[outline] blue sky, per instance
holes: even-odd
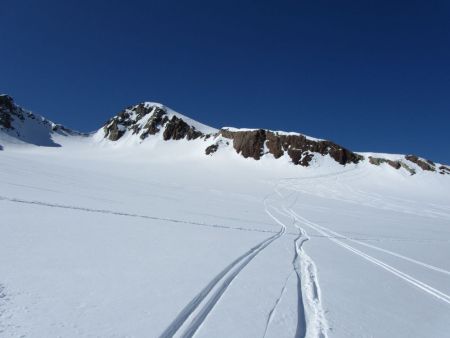
[[[0,91],[14,96],[18,103],[53,120],[78,130],[89,131],[99,128],[108,118],[126,106],[143,101],[157,101],[204,123],[215,126],[257,127],[301,132],[317,137],[330,139],[353,150],[419,154],[437,161],[450,163],[450,3],[446,1],[324,1],[318,0],[298,1],[170,1],[49,1],[3,1],[0,13],[1,61]]]

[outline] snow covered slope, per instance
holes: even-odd
[[[53,138],[60,136],[64,137],[71,136],[79,137],[84,135],[83,134],[73,131],[61,125],[56,124],[37,114],[27,111],[16,105],[11,97],[7,95],[0,95],[0,146],[4,144],[20,146],[30,144],[38,146],[48,146],[53,147],[61,146]]]
[[[110,121],[96,133],[88,136],[50,134],[62,147],[12,146],[8,139],[0,156],[0,337],[9,337],[302,337],[447,337],[450,328],[450,208],[448,201],[450,176],[438,173],[440,165],[419,158],[396,155],[365,153],[362,160],[341,164],[329,154],[316,153],[307,166],[293,164],[287,149],[278,159],[269,151],[257,160],[243,157],[243,152],[256,149],[241,143],[238,154],[233,139],[215,130],[209,130],[179,115],[170,115],[165,123],[154,124],[159,130],[142,138],[155,111],[155,105],[148,104],[149,113],[137,120],[137,113],[117,122]],[[173,116],[185,121],[165,135],[179,135],[165,140],[164,134]],[[122,134],[116,141],[108,139],[114,123]],[[205,155],[205,148],[220,144],[213,154]],[[251,129],[248,143],[259,149]],[[263,148],[272,136],[258,132],[256,138],[265,137]],[[402,163],[415,170],[414,176]]]

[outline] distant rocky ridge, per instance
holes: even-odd
[[[157,136],[165,141],[173,140],[200,141],[206,155],[213,156],[219,149],[232,147],[234,151],[243,157],[258,160],[267,156],[277,159],[287,156],[294,165],[309,166],[315,158],[328,157],[341,165],[356,164],[365,161],[375,166],[387,165],[396,170],[405,170],[411,175],[417,174],[417,170],[433,172],[443,175],[450,175],[450,167],[443,165],[437,165],[433,162],[414,155],[407,155],[400,158],[388,158],[373,156],[366,158],[361,154],[356,153],[331,141],[314,139],[298,133],[277,132],[264,129],[246,129],[224,128],[217,130],[203,125],[171,110],[161,104],[145,102],[124,109],[107,121],[100,130],[103,139],[113,142],[120,142],[124,138],[138,138],[139,142],[144,142],[148,137]],[[26,129],[20,127],[28,120],[38,125],[49,138],[54,134],[69,136],[89,136],[71,130],[25,110],[16,105],[11,97],[7,95],[0,95],[0,131],[5,131],[28,142],[27,135],[20,134]],[[59,145],[51,142],[48,144],[38,144],[49,146]]]
[[[42,146],[59,146],[59,144],[55,143],[52,138],[52,134],[57,134],[66,136],[83,135],[88,136],[85,134],[74,131],[59,124],[56,124],[49,120],[37,114],[25,110],[16,104],[11,96],[2,94],[4,95],[0,95],[0,130],[11,137],[15,138],[24,142]]]
[[[309,166],[315,156],[328,156],[341,165],[353,163],[355,164],[365,160],[364,156],[353,152],[331,141],[313,139],[301,134],[277,132],[263,129],[244,129],[224,128],[212,133],[203,132],[187,122],[181,117],[171,114],[170,110],[163,105],[151,103],[142,103],[127,108],[109,120],[103,127],[104,137],[111,141],[118,141],[124,135],[129,132],[143,140],[152,135],[162,134],[162,139],[166,141],[171,140],[209,140],[205,149],[205,155],[214,155],[220,148],[232,146],[236,152],[245,158],[250,158],[258,160],[265,156],[270,155],[277,159],[286,154],[294,165]],[[423,170],[437,172],[441,174],[450,174],[450,168],[444,166],[436,167],[432,161],[426,160],[413,155],[406,155],[403,160],[393,160],[369,156],[369,163],[378,166],[386,163],[396,170],[403,169],[413,175],[417,172],[409,162],[413,163]]]

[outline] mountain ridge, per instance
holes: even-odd
[[[327,158],[341,165],[356,164],[366,161],[373,166],[382,166],[387,165],[396,170],[404,170],[412,176],[419,171],[433,172],[443,175],[450,175],[450,167],[413,155],[389,155],[357,153],[331,141],[313,138],[300,133],[292,132],[274,131],[266,129],[250,129],[227,127],[216,129],[196,121],[173,110],[162,104],[154,102],[144,102],[127,107],[112,117],[97,131],[89,134],[80,133],[46,119],[42,116],[28,111],[15,104],[11,96],[2,93],[0,97],[0,131],[5,137],[0,138],[0,151],[5,147],[1,143],[9,143],[11,139],[28,144],[40,146],[60,147],[65,138],[74,136],[87,138],[93,136],[97,142],[118,144],[130,139],[139,144],[155,137],[164,141],[194,141],[201,142],[200,146],[205,156],[212,156],[221,149],[232,149],[242,157],[258,160],[264,157],[271,157],[276,160],[286,156],[292,164],[308,167],[316,160]],[[57,136],[61,142],[55,142]]]

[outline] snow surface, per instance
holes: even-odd
[[[158,135],[135,147],[132,141],[99,143],[94,137],[52,135],[52,139],[62,147],[13,146],[3,137],[0,157],[0,337],[240,337],[447,337],[450,330],[450,177],[422,171],[411,177],[405,170],[395,170],[387,165],[374,166],[365,161],[357,165],[341,166],[326,156],[318,156],[309,168],[291,165],[287,157],[275,160],[268,156],[256,161],[242,158],[231,147],[220,149],[212,156],[204,156],[205,146],[218,140],[163,141]]]

